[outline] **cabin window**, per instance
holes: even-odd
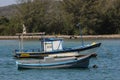
[[[47,46],[47,48],[52,48],[52,46]]]

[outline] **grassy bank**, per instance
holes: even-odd
[[[118,35],[84,35],[83,38],[86,39],[98,39],[96,38],[101,39],[120,39],[120,34],[116,34]],[[59,38],[74,39],[80,38],[80,36],[72,35],[71,35],[45,35],[44,37],[48,38],[52,37]],[[13,39],[17,39],[20,37],[16,36],[0,36],[0,40]],[[42,37],[43,36],[24,36],[25,39],[38,39]]]

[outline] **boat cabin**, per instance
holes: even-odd
[[[43,38],[41,41],[41,45],[42,51],[46,52],[53,51],[63,50],[63,45],[62,47],[63,40],[62,39],[52,38]]]

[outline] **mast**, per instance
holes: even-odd
[[[82,46],[84,46],[84,43],[82,35],[82,29],[79,22],[78,24],[77,24],[77,25],[79,28],[80,33],[81,41]]]
[[[18,35],[19,45],[19,49],[21,52],[21,39],[20,35]]]
[[[23,31],[21,35],[22,39],[21,37],[21,50],[25,49],[24,48],[23,43],[23,38],[24,34],[28,33],[26,32],[26,28],[24,24],[23,25]]]
[[[20,36],[22,37],[21,40],[21,49],[23,52],[23,34]]]
[[[45,33],[46,32],[33,33],[27,33],[25,25],[23,23],[23,32],[21,33],[17,33],[15,34],[19,36],[19,50],[22,52],[24,48],[23,42],[24,40],[24,36],[25,36],[29,35],[27,36],[35,35],[44,35]],[[42,38],[42,37],[41,36],[41,38]],[[40,49],[41,51],[41,48]]]

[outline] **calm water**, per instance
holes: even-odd
[[[93,58],[90,60],[90,64],[88,69],[41,69],[37,69],[21,70],[17,70],[16,63],[15,65],[15,60],[12,55],[13,55],[12,51],[17,48],[18,48],[18,41],[16,40],[0,40],[0,80],[120,80],[120,45],[120,39],[112,39],[108,40],[95,40],[85,41],[85,43],[89,43],[94,41],[101,42],[102,42],[102,46],[101,47],[98,51],[98,55],[97,58]],[[39,41],[35,40],[33,41],[24,41],[25,45],[25,48],[39,48]],[[82,43],[79,42],[79,40],[65,40],[64,42],[64,46],[75,46]],[[92,68],[92,67],[95,63],[98,67],[99,68]]]

